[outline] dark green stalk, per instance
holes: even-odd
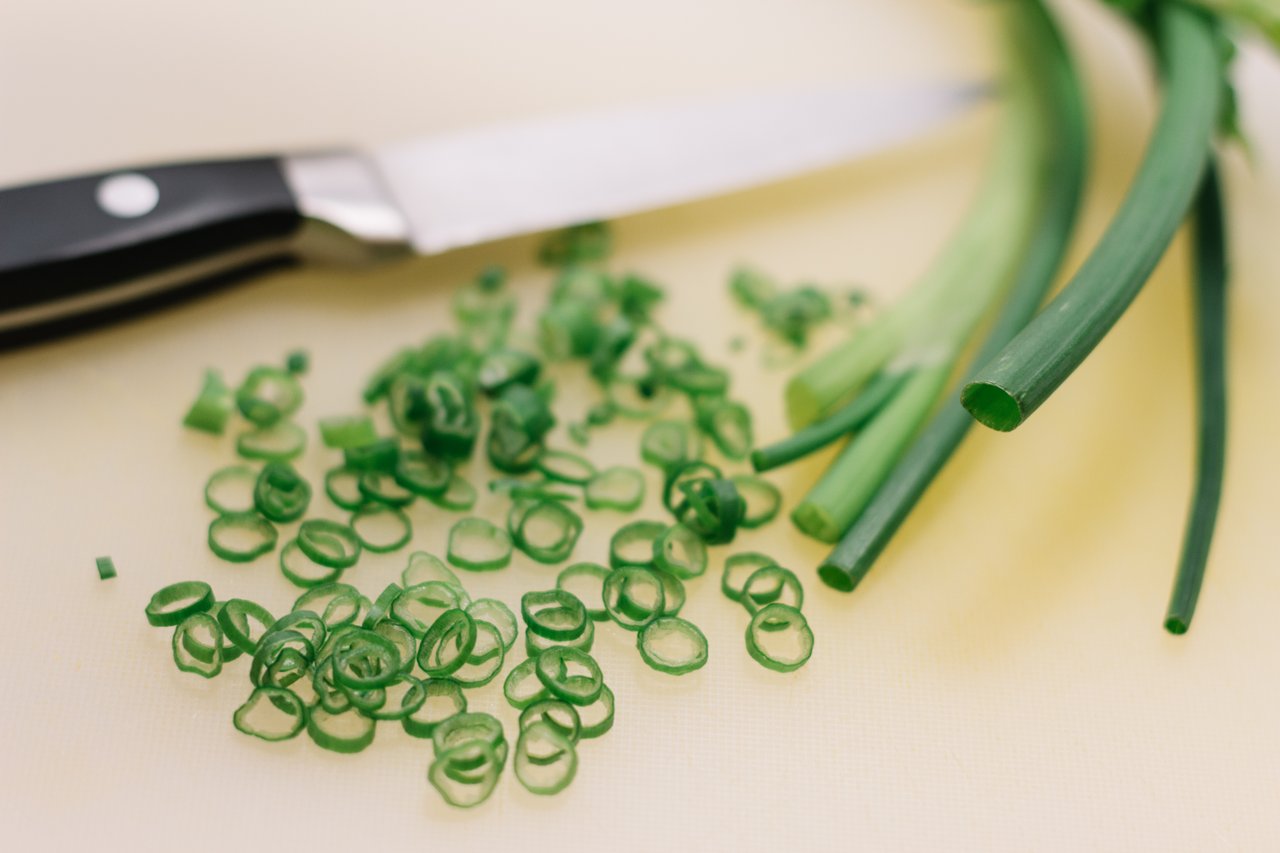
[[[882,409],[886,402],[894,396],[911,374],[911,369],[898,372],[883,372],[874,377],[855,399],[828,417],[803,429],[783,440],[753,451],[750,458],[755,471],[764,472],[789,463],[812,453],[862,427]]]
[[[1011,431],[1032,414],[1091,352],[1136,297],[1185,217],[1205,167],[1221,108],[1223,63],[1217,28],[1211,17],[1178,3],[1159,3],[1156,8],[1156,37],[1164,72],[1162,110],[1141,166],[1119,211],[1090,256],[1063,291],[996,356],[982,367],[962,392],[962,405],[979,421],[992,429]]]
[[[1075,224],[1085,179],[1087,152],[1087,132],[1083,94],[1078,76],[1057,26],[1040,2],[1027,4],[1034,12],[1025,16],[1026,40],[1044,46],[1043,77],[1037,81],[1050,148],[1043,170],[1044,195],[1031,238],[1007,300],[970,368],[985,364],[1025,326],[1044,299],[1061,264]],[[956,398],[951,398],[932,419],[819,569],[820,577],[833,588],[850,592],[870,569],[913,507],[961,442],[973,422]]]
[[[1226,292],[1228,281],[1224,212],[1217,171],[1211,159],[1197,198],[1193,216],[1195,315],[1198,362],[1199,422],[1196,482],[1185,530],[1181,556],[1164,624],[1168,632],[1180,635],[1187,631],[1195,611],[1217,518],[1223,482],[1227,422],[1226,359]]]

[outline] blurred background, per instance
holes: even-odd
[[[410,842],[457,849],[540,848],[825,849],[1260,850],[1280,848],[1276,601],[1280,599],[1275,379],[1279,367],[1280,61],[1248,41],[1237,67],[1243,123],[1254,149],[1225,158],[1234,263],[1231,366],[1234,392],[1227,491],[1205,592],[1191,634],[1175,640],[1160,629],[1190,488],[1193,414],[1185,241],[1180,238],[1133,308],[1084,367],[1027,426],[1007,437],[976,430],[860,590],[846,597],[822,588],[810,570],[825,551],[778,522],[743,545],[773,552],[805,579],[818,647],[810,667],[785,680],[754,668],[742,648],[742,621],[707,580],[688,606],[712,642],[712,664],[679,685],[645,671],[622,641],[600,651],[620,708],[614,733],[585,751],[577,782],[561,797],[538,801],[510,781],[476,814],[449,813],[426,786],[424,745],[387,736],[359,757],[321,754],[309,744],[249,745],[228,723],[244,683],[201,684],[172,670],[167,640],[143,624],[141,608],[154,588],[188,576],[210,578],[219,593],[284,604],[293,596],[273,567],[230,568],[206,554],[199,485],[230,451],[182,432],[178,423],[206,365],[232,376],[302,345],[314,356],[305,418],[348,412],[360,380],[394,347],[444,328],[448,292],[490,261],[506,264],[534,302],[548,282],[532,262],[532,236],[371,272],[312,268],[283,272],[172,311],[77,338],[0,356],[0,552],[11,590],[0,602],[6,637],[0,708],[0,817],[23,850],[91,841],[109,850],[180,840],[188,850]],[[998,4],[950,0],[542,0],[323,2],[6,0],[0,7],[0,184],[153,161],[379,142],[509,119],[798,83],[979,78],[999,68]],[[860,282],[882,303],[906,289],[959,218],[979,179],[998,108],[988,105],[929,138],[867,161],[749,192],[618,222],[616,267],[646,271],[672,289],[664,320],[727,356],[729,338],[756,328],[728,309],[725,280],[732,265],[747,260],[789,281]],[[1138,161],[1156,106],[1147,60],[1136,36],[1094,0],[1058,0],[1088,83],[1094,124],[1094,171],[1072,268],[1104,227]],[[737,364],[763,440],[783,434],[778,392],[787,375],[746,358]],[[476,583],[511,603],[536,580],[534,566]],[[797,495],[822,467],[822,458],[777,477],[787,494]],[[114,554],[119,582],[98,584],[91,558]],[[403,559],[372,560],[367,583],[381,588]],[[424,526],[415,547],[436,549],[445,526]],[[582,547],[600,548],[608,533],[589,530]]]

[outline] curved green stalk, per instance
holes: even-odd
[[[1164,624],[1168,632],[1181,635],[1187,631],[1195,611],[1216,523],[1223,482],[1227,422],[1226,361],[1226,308],[1227,270],[1225,226],[1221,193],[1216,169],[1211,158],[1196,203],[1193,221],[1196,328],[1198,355],[1199,423],[1196,482],[1185,530],[1181,557]]]
[[[1044,67],[1037,83],[1050,151],[1043,164],[1044,199],[1035,219],[1033,235],[1006,302],[969,369],[985,364],[1029,321],[1045,297],[1062,262],[1074,227],[1085,180],[1088,141],[1083,91],[1067,49],[1051,16],[1039,2],[1029,3],[1023,23],[1024,44],[1040,46]],[[836,547],[819,568],[819,576],[831,587],[850,592],[864,577],[922,495],[962,441],[973,422],[956,397],[951,397],[919,436]]]
[[[1222,62],[1215,24],[1208,16],[1177,3],[1161,3],[1156,6],[1157,39],[1164,67],[1164,98],[1161,113],[1140,169],[1118,213],[1087,260],[1063,291],[976,375],[962,392],[962,404],[978,421],[994,430],[1012,431],[1036,410],[1088,355],[1133,301],[1168,245],[1190,206],[1208,158],[1222,100]]]

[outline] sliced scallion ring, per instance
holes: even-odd
[[[753,614],[762,608],[773,603],[783,603],[798,610],[803,606],[804,595],[802,585],[794,573],[789,570],[776,565],[762,567],[753,572],[742,587],[740,602]]]
[[[744,405],[721,398],[700,397],[695,409],[696,419],[699,427],[710,437],[720,451],[729,459],[738,460],[745,459],[753,444],[752,420],[749,412]]]
[[[430,581],[439,581],[451,584],[461,589],[462,585],[461,581],[445,563],[437,557],[427,552],[421,551],[416,551],[410,554],[407,567],[402,571],[402,584],[405,588]]]
[[[580,739],[588,739],[600,737],[610,730],[614,722],[615,708],[614,695],[608,686],[604,685],[598,698],[588,706],[579,706],[577,710],[581,725],[580,732]]]
[[[171,627],[179,624],[192,614],[206,612],[213,607],[215,600],[211,587],[203,581],[182,581],[162,588],[153,594],[145,609],[146,618],[151,625],[159,627]]]
[[[374,601],[369,611],[362,622],[362,627],[372,629],[380,622],[389,618],[395,601],[403,591],[403,586],[393,583],[387,585]]]
[[[201,390],[182,421],[184,425],[213,435],[222,435],[234,405],[233,397],[218,371],[207,368],[203,374]]]
[[[320,649],[325,643],[328,633],[328,627],[320,616],[313,611],[305,610],[295,610],[277,619],[268,630],[268,634],[284,630],[293,630],[305,637],[313,649]]]
[[[360,507],[366,499],[359,486],[361,473],[344,465],[333,468],[326,472],[324,481],[326,494],[335,505],[345,510],[354,510]]]
[[[466,663],[476,644],[477,630],[475,621],[462,609],[450,609],[441,614],[422,636],[417,658],[418,665],[428,677],[442,677],[451,675]]]
[[[289,686],[273,676],[283,673],[290,673],[289,681],[296,680],[292,676],[314,660],[315,650],[309,639],[297,630],[287,629],[268,631],[262,636],[255,649],[250,671],[250,679],[255,686]]]
[[[366,748],[373,742],[376,729],[376,721],[365,715],[355,708],[350,708],[338,713],[329,712],[322,704],[311,708],[307,717],[306,726],[308,734],[317,745],[325,749],[342,754],[355,754]]]
[[[280,551],[279,564],[282,575],[293,584],[306,589],[336,581],[344,570],[328,567],[313,560],[299,547],[296,539],[288,542]]]
[[[593,648],[595,629],[595,622],[588,619],[580,636],[567,640],[554,640],[546,638],[532,632],[525,631],[525,646],[527,655],[535,657],[542,652],[552,648],[571,648],[588,654]]]
[[[471,808],[487,800],[496,786],[502,765],[491,745],[481,740],[471,740],[451,749],[437,752],[428,772],[428,780],[448,804],[460,808]]]
[[[436,728],[432,736],[433,748],[437,756],[444,752],[469,742],[477,741],[485,743],[491,747],[500,767],[504,765],[508,754],[508,747],[500,721],[492,715],[481,712],[470,712],[457,715],[441,722]],[[471,769],[461,764],[458,769],[464,771]]]
[[[773,520],[780,510],[782,501],[781,494],[777,487],[760,477],[749,475],[738,475],[730,478],[746,505],[745,513],[740,522],[741,528],[752,529],[762,526]]]
[[[661,578],[649,569],[637,567],[624,567],[614,570],[606,580],[603,589],[603,603],[611,619],[627,630],[638,631],[662,615],[665,604],[665,591]]]
[[[645,490],[643,473],[634,468],[623,466],[614,466],[601,471],[587,482],[584,492],[584,502],[589,509],[609,509],[630,512],[638,508],[643,501]]]
[[[335,582],[312,588],[303,593],[294,603],[292,610],[309,610],[320,614],[331,633],[331,639],[335,628],[356,623],[362,611],[364,600],[358,590],[347,584]]]
[[[422,637],[444,612],[454,609],[465,609],[468,603],[466,595],[460,586],[442,581],[428,581],[405,588],[398,596],[392,606],[391,616],[417,637]]]
[[[804,665],[811,657],[814,641],[812,632],[803,614],[795,608],[785,604],[773,603],[763,607],[754,614],[746,632],[746,646],[751,657],[766,668],[780,672],[790,672]]]
[[[206,483],[204,493],[206,505],[219,514],[228,514],[254,511],[255,506],[254,493],[258,475],[254,469],[246,465],[233,465],[219,469],[211,475]]]
[[[700,478],[679,483],[679,488],[683,495],[675,510],[676,517],[709,544],[725,544],[732,541],[745,514],[746,506],[734,483],[730,480],[721,478]]]
[[[533,703],[521,712],[518,725],[521,732],[536,723],[545,723],[558,731],[572,743],[577,743],[581,733],[581,721],[575,706],[560,699],[546,698]]]
[[[431,738],[435,729],[441,722],[467,710],[467,700],[460,684],[449,679],[429,678],[422,682],[425,694],[423,703],[414,711],[401,719],[402,726],[408,735],[418,738]]]
[[[240,563],[249,562],[275,549],[278,535],[275,526],[256,512],[238,512],[221,515],[214,519],[209,526],[207,540],[210,550],[223,560]]]
[[[333,714],[339,714],[352,707],[351,699],[346,688],[337,683],[333,675],[333,663],[331,655],[320,658],[312,668],[312,687],[316,697],[316,704]]]
[[[741,602],[743,589],[748,579],[758,570],[767,566],[777,565],[776,559],[759,552],[742,552],[728,557],[724,564],[721,582],[721,588],[724,595],[732,601]]]
[[[362,548],[362,541],[350,526],[326,519],[310,519],[303,522],[297,531],[296,540],[298,545],[306,555],[317,563],[337,569],[351,568],[358,561]]]
[[[530,502],[525,506],[520,506],[516,516],[517,520],[511,533],[512,543],[530,558],[545,564],[561,563],[570,556],[583,530],[583,520],[560,501],[544,499]]]
[[[385,553],[394,551],[406,545],[412,537],[412,524],[403,511],[393,506],[382,504],[366,504],[352,513],[350,521],[350,526],[366,550],[376,553]]]
[[[493,626],[497,631],[504,650],[509,652],[518,637],[519,630],[516,618],[510,609],[500,601],[490,598],[482,598],[474,601],[466,607],[466,611],[477,623],[485,622]]]
[[[514,771],[521,784],[532,793],[540,795],[551,795],[559,792],[571,783],[576,773],[578,761],[576,750],[572,741],[560,731],[547,722],[536,722],[521,731],[517,743],[513,765]]]
[[[240,732],[270,742],[278,742],[295,737],[306,726],[307,710],[299,697],[290,689],[277,687],[257,687],[246,701],[233,713],[233,726]]]
[[[295,521],[305,513],[311,498],[311,486],[287,463],[272,462],[265,465],[259,473],[254,487],[253,498],[254,508],[270,521],[282,523]]]
[[[377,720],[402,720],[414,714],[427,700],[427,690],[424,682],[408,674],[401,674],[395,681],[383,688],[384,699],[379,708],[368,711],[368,715]]]
[[[384,619],[373,626],[372,630],[386,639],[396,647],[401,660],[400,675],[410,675],[416,662],[417,638],[402,625],[389,619]]]
[[[660,521],[640,520],[625,525],[617,530],[610,541],[609,561],[612,568],[635,567],[650,568],[654,566],[655,544],[667,530],[667,526]]]
[[[296,378],[287,371],[272,366],[260,366],[252,369],[237,390],[235,396],[237,406],[245,419],[261,427],[269,427],[297,411],[303,400],[302,389]]]
[[[244,459],[283,462],[290,461],[301,455],[306,446],[307,434],[301,427],[290,421],[281,421],[270,426],[244,432],[237,436],[236,445],[237,453]]]
[[[537,657],[530,657],[518,664],[510,670],[504,682],[503,691],[505,698],[514,708],[522,710],[540,699],[546,698],[549,694],[536,672]]]
[[[320,419],[318,424],[323,444],[330,448],[343,450],[371,443],[378,438],[371,418],[366,415],[346,415],[344,416],[334,416]]]
[[[261,605],[245,599],[230,599],[222,603],[217,615],[219,624],[225,637],[243,653],[253,654],[256,650],[258,643],[276,621],[274,616]],[[252,627],[251,623],[256,623],[256,630]]]
[[[506,648],[498,628],[490,622],[478,621],[473,620],[476,628],[476,640],[471,652],[462,666],[452,672],[451,678],[463,686],[469,688],[479,687],[489,683],[500,673],[505,660]]]
[[[664,472],[690,461],[697,460],[701,455],[702,436],[691,422],[685,421],[668,420],[654,422],[646,428],[641,440],[641,458]]]
[[[667,528],[664,533],[653,541],[653,559],[656,567],[679,578],[686,579],[700,576],[705,572],[708,562],[707,548],[701,537],[685,525],[678,523]]]
[[[363,497],[370,502],[392,507],[405,507],[413,503],[417,495],[404,487],[392,475],[381,471],[372,470],[361,472],[358,482],[358,487]]]
[[[356,628],[343,636],[333,649],[333,667],[335,680],[339,685],[358,690],[385,687],[397,679],[401,669],[400,653],[396,645],[385,637],[371,630]]]
[[[182,638],[183,649],[195,659],[203,663],[210,663],[219,655],[224,665],[242,656],[243,651],[227,637],[220,623],[217,634],[218,646],[211,645],[214,637],[212,632],[205,631],[197,632],[185,632]],[[220,620],[220,615],[225,602],[215,602],[211,608],[204,613],[216,620]]]
[[[176,626],[172,639],[172,651],[174,662],[180,671],[192,673],[207,679],[217,676],[222,668],[223,634],[216,619],[207,612],[196,612],[189,615]]]
[[[650,570],[661,582],[663,589],[663,603],[662,616],[676,616],[683,607],[686,600],[686,592],[683,582],[676,576],[669,572],[655,568]]]
[[[570,452],[555,450],[543,450],[534,467],[550,480],[575,485],[585,485],[596,473],[596,468],[588,459]]]
[[[673,616],[662,616],[647,625],[637,636],[637,647],[644,662],[657,671],[673,675],[683,675],[703,667],[708,659],[708,645],[706,637],[699,628],[686,620]]]
[[[525,593],[521,600],[521,614],[529,631],[551,640],[573,640],[582,634],[588,618],[584,605],[576,596],[558,589]]]
[[[419,451],[407,451],[401,454],[394,471],[394,479],[402,488],[415,495],[432,498],[444,495],[449,487],[454,475],[450,464],[444,459]]]
[[[393,472],[401,453],[399,441],[393,437],[381,437],[364,444],[346,448],[343,454],[345,466],[361,472],[375,470],[389,473]]]
[[[685,496],[681,487],[685,483],[703,479],[717,479],[723,477],[720,469],[712,464],[698,460],[691,460],[667,469],[663,491],[663,504],[669,512],[678,516],[678,506]]]
[[[508,533],[485,519],[475,517],[466,517],[458,521],[451,527],[448,537],[447,559],[455,566],[472,571],[485,571],[501,569],[509,564],[512,551],[512,543]]]
[[[471,483],[454,472],[451,477],[444,493],[439,495],[426,495],[437,506],[448,510],[465,512],[470,510],[475,504],[477,497],[477,492]]]
[[[543,651],[536,659],[535,672],[539,680],[552,695],[572,704],[582,706],[589,705],[598,698],[603,686],[603,674],[597,662],[589,654],[574,648],[559,646]]]
[[[611,570],[604,566],[590,562],[581,562],[570,565],[557,575],[556,588],[571,593],[583,603],[589,618],[596,621],[603,621],[609,618],[608,613],[603,606],[603,585]],[[592,607],[587,603],[599,603],[599,607]]]

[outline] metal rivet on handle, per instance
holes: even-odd
[[[159,191],[154,181],[144,175],[137,173],[121,173],[106,177],[99,184],[96,191],[96,199],[100,207],[108,214],[121,218],[134,218],[147,214],[155,208],[159,199]]]

